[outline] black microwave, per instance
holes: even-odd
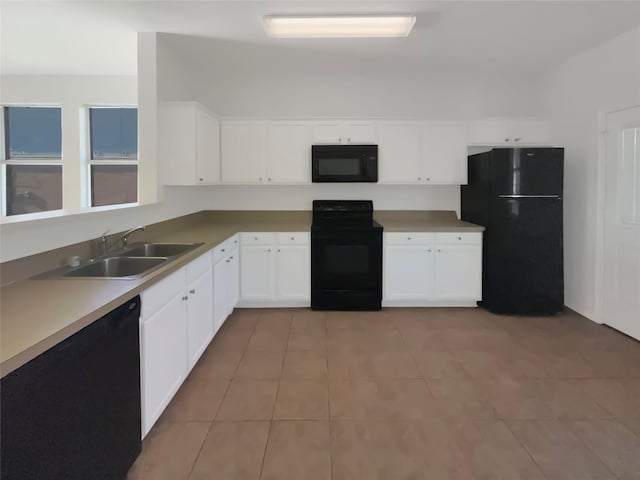
[[[312,145],[312,182],[316,183],[327,182],[378,182],[378,145]]]

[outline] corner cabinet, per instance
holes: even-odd
[[[482,283],[482,232],[415,232],[405,233],[391,232],[384,234],[384,283],[383,306],[475,306],[477,301],[481,300]]]
[[[160,170],[164,185],[210,185],[220,183],[220,122],[214,115],[202,106],[194,102],[167,102],[160,107],[160,122],[159,120],[161,150],[159,153],[161,160]]]
[[[241,234],[240,288],[240,300],[239,305],[245,307],[305,307],[310,305],[310,236],[308,232],[255,232]]]

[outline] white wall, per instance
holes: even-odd
[[[155,34],[142,34],[140,54],[144,61],[139,64],[142,93],[140,104],[144,109],[139,118],[140,187],[141,201],[150,205],[105,211],[78,213],[79,208],[72,208],[71,215],[0,225],[0,262],[2,262],[98,237],[108,230],[115,233],[141,224],[145,225],[202,210],[203,202],[199,200],[206,192],[191,190],[166,188],[157,193],[155,120],[155,106],[157,91],[164,87],[157,84],[157,79],[180,69],[174,67],[170,59],[156,64],[155,57]],[[80,148],[82,140],[80,111],[84,106],[94,104],[138,104],[138,78],[115,76],[3,76],[0,80],[0,103],[44,103],[61,105],[63,118],[63,207],[80,206],[83,169]],[[157,197],[163,203],[155,203]]]
[[[596,287],[598,222],[599,148],[599,113],[640,104],[640,28],[636,28],[608,42],[572,58],[555,68],[545,79],[545,101],[551,116],[554,141],[565,148],[565,300],[567,306],[592,319],[597,320],[596,307],[598,291]]]
[[[160,34],[159,43],[166,58],[171,58],[178,70],[163,76],[166,86],[171,85],[171,95],[161,91],[160,96],[167,99],[199,101],[223,117],[371,117],[392,119],[412,117],[421,119],[466,120],[495,116],[545,116],[539,78],[533,75],[486,71],[418,70],[400,61],[390,66],[388,58],[383,64],[373,56],[368,60],[355,62],[339,53],[329,58],[311,50],[302,52],[277,47],[198,39],[178,35]],[[394,186],[347,185],[210,187],[208,197],[215,209],[310,209],[312,199],[341,198],[357,198],[372,199],[376,209],[442,209],[459,211],[459,186]]]

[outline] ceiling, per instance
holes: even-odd
[[[327,74],[338,73],[348,66],[355,69],[361,66],[382,70],[487,69],[541,73],[566,58],[598,44],[640,24],[640,1],[525,1],[513,0],[491,1],[363,1],[301,0],[285,2],[261,1],[70,1],[20,1],[3,0],[0,4],[1,38],[1,69],[6,74],[136,75],[136,31],[158,31],[188,36],[175,38],[176,49],[194,60],[216,61],[216,56],[224,55],[226,62],[240,68],[247,64],[259,69],[283,70],[319,64]],[[268,39],[262,30],[261,17],[271,14],[342,14],[410,13],[418,15],[416,25],[409,38],[383,39]]]

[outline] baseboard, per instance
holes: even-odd
[[[427,301],[405,300],[382,300],[382,307],[477,307],[477,300],[454,300],[448,301],[444,300],[438,301]]]
[[[302,308],[306,308],[310,307],[310,301],[281,301],[259,302],[253,302],[239,301],[236,307],[239,308]]]

